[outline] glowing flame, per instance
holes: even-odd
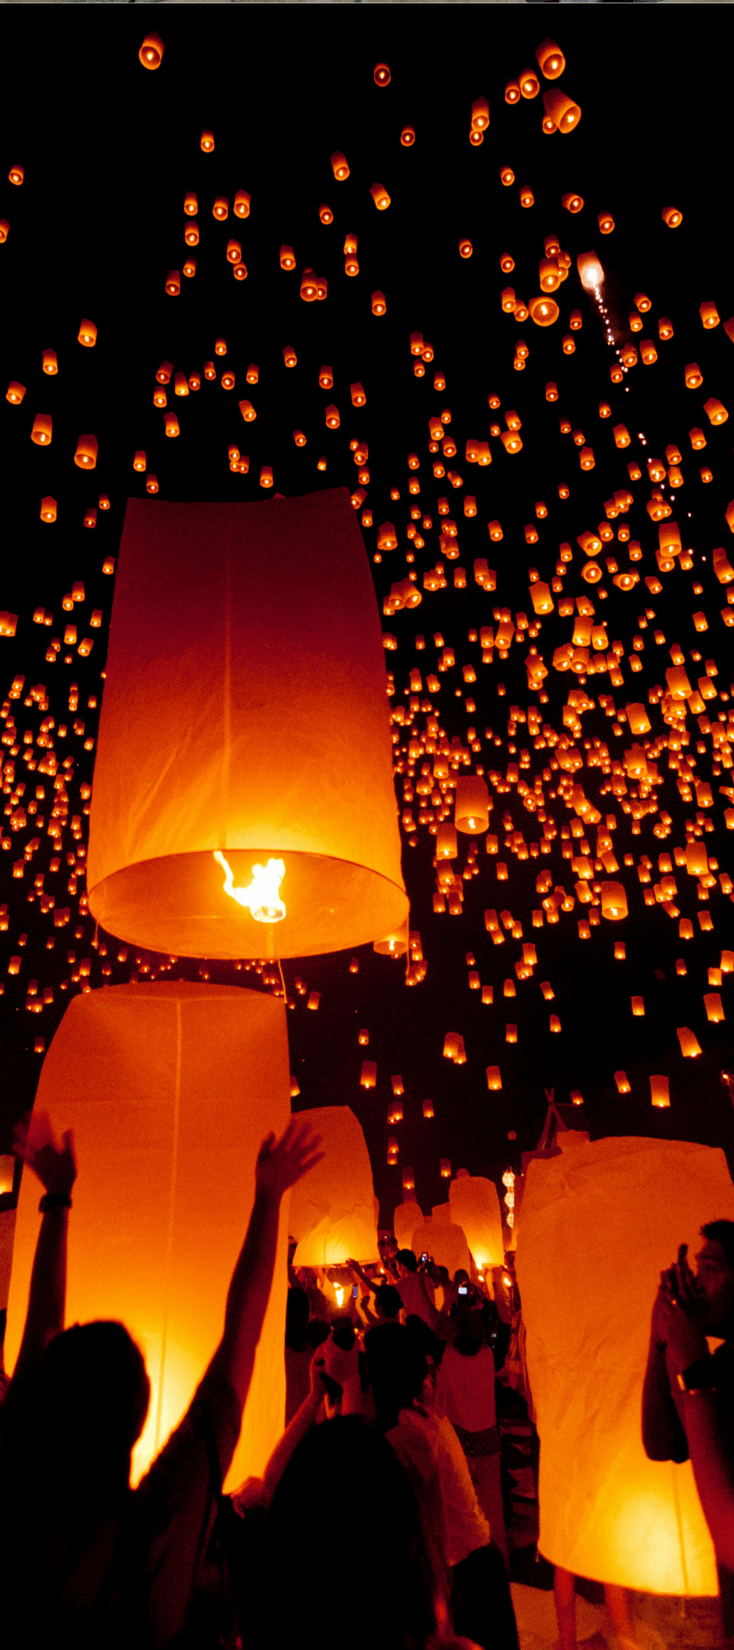
[[[250,911],[255,920],[271,924],[282,920],[286,915],[286,907],[279,895],[280,884],[285,873],[285,865],[281,859],[268,859],[266,866],[255,864],[252,869],[252,882],[247,888],[235,887],[232,870],[223,854],[217,849],[213,856],[225,872],[224,892]]]
[[[581,282],[586,290],[593,291],[598,301],[599,291],[604,282],[604,270],[595,252],[580,254],[577,259],[577,268]]]

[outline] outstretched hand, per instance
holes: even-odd
[[[47,1192],[54,1194],[70,1195],[77,1173],[73,1131],[69,1130],[64,1133],[60,1142],[56,1138],[48,1114],[44,1112],[34,1112],[29,1126],[16,1125],[13,1151],[35,1173]]]
[[[256,1162],[256,1186],[258,1191],[267,1194],[277,1200],[323,1158],[325,1154],[320,1150],[321,1137],[315,1133],[305,1117],[291,1119],[279,1141],[272,1131],[262,1143]]]

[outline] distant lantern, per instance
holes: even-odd
[[[586,290],[596,290],[604,283],[604,270],[595,252],[591,252],[579,254],[577,258],[577,268],[580,280]]]
[[[702,1051],[695,1033],[688,1027],[681,1027],[676,1029],[682,1056],[691,1058],[695,1058],[701,1055]]]
[[[57,518],[57,501],[52,497],[48,496],[41,499],[40,519],[46,522],[54,522]]]
[[[708,1021],[712,1023],[717,1023],[723,1021],[725,1017],[722,1001],[720,993],[711,992],[705,994],[703,999]]]
[[[546,292],[530,300],[529,307],[530,317],[536,325],[544,327],[554,324],[560,313],[558,303]]]
[[[619,920],[627,916],[628,910],[626,891],[620,882],[601,882],[600,891],[602,915],[609,920]]]
[[[559,89],[543,92],[543,102],[545,113],[555,121],[556,126],[561,133],[569,133],[577,126],[581,118],[581,108],[566,94]]]
[[[497,1191],[493,1181],[481,1176],[470,1176],[461,1172],[452,1182],[449,1193],[451,1220],[463,1230],[477,1269],[504,1265],[504,1249],[501,1212]]]
[[[614,1076],[617,1089],[620,1094],[625,1094],[631,1092],[631,1087],[627,1075],[623,1070],[615,1072]]]
[[[385,701],[384,651],[370,568],[347,489],[258,504],[176,504],[129,500],[118,563],[91,809],[87,881],[90,909],[100,926],[133,943],[183,956],[234,957],[311,955],[366,943],[399,928],[407,917]],[[344,727],[350,727],[350,785],[343,785]],[[162,690],[176,668],[176,692]]]
[[[78,1240],[68,1281],[68,1322],[115,1318],[125,1322],[144,1354],[153,1391],[147,1424],[132,1457],[136,1480],[181,1418],[220,1339],[228,1283],[254,1193],[255,1156],[266,1133],[284,1129],[290,1117],[290,1080],[284,1004],[266,994],[233,987],[168,982],[103,988],[74,997],[44,1060],[37,1096],[38,1107],[49,1112],[56,1131],[73,1128],[84,1173],[74,1191],[74,1219]],[[231,1469],[232,1486],[248,1474],[260,1474],[284,1426],[285,1382],[282,1353],[287,1285],[288,1198],[283,1200],[276,1269],[240,1438]],[[20,1342],[38,1226],[36,1184],[24,1175],[19,1198],[9,1310],[9,1351],[14,1359]]]
[[[288,1226],[290,1235],[298,1241],[293,1261],[296,1266],[326,1266],[343,1264],[351,1258],[363,1263],[376,1261],[379,1257],[377,1237],[376,1206],[369,1155],[361,1125],[349,1106],[334,1106],[309,1110],[309,1121],[322,1139],[323,1158],[291,1192]]]
[[[500,1071],[498,1066],[491,1065],[486,1068],[486,1076],[488,1089],[491,1091],[501,1090],[502,1086]]]
[[[148,70],[155,70],[160,66],[165,50],[165,44],[157,33],[151,32],[143,39],[138,55],[140,63]]]
[[[47,446],[51,443],[53,426],[51,414],[36,414],[31,432],[31,439],[35,444]]]
[[[683,220],[683,214],[678,208],[669,206],[663,209],[661,213],[661,217],[668,227],[678,227]]]
[[[362,1064],[360,1080],[360,1085],[366,1089],[374,1088],[376,1084],[377,1065],[374,1061],[365,1060]]]
[[[665,1108],[670,1106],[669,1079],[664,1074],[650,1075],[651,1102],[654,1107]]]
[[[650,1315],[661,1273],[682,1240],[695,1247],[702,1222],[712,1217],[734,1218],[734,1192],[723,1151],[687,1142],[626,1137],[583,1143],[576,1137],[556,1157],[530,1162],[525,1177],[516,1268],[523,1306],[528,1374],[540,1440],[539,1549],[551,1563],[594,1580],[651,1593],[704,1596],[717,1590],[713,1547],[700,1506],[690,1462],[648,1461],[640,1434],[640,1395],[649,1345]],[[558,1315],[553,1289],[560,1275],[573,1279],[574,1312]]]
[[[476,835],[484,833],[489,827],[489,797],[485,781],[478,777],[458,778],[456,786],[455,819],[456,829],[464,833]]]
[[[388,208],[391,203],[391,198],[384,185],[375,182],[370,189],[370,193],[378,210],[384,210]]]
[[[92,347],[96,344],[97,338],[97,328],[94,322],[87,320],[82,320],[78,335],[78,342],[86,347]]]
[[[96,467],[98,448],[98,444],[96,436],[90,434],[79,436],[74,461],[79,468],[92,469]]]
[[[563,53],[553,40],[547,39],[535,49],[535,55],[543,76],[548,79],[557,79],[563,72],[566,66],[566,61]]]

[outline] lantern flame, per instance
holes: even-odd
[[[214,858],[225,871],[224,892],[250,911],[255,920],[271,924],[282,920],[286,915],[286,907],[279,895],[280,884],[285,873],[285,865],[281,859],[268,859],[266,866],[255,864],[252,869],[253,880],[247,888],[235,887],[232,871],[225,857],[219,850],[214,850]]]

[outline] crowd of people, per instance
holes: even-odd
[[[291,1253],[285,1343],[286,1425],[263,1473],[226,1497],[221,1490],[234,1454],[273,1278],[281,1198],[320,1159],[320,1142],[303,1118],[292,1120],[279,1142],[269,1135],[258,1154],[254,1206],[228,1291],[222,1338],[184,1418],[135,1490],[130,1487],[131,1453],[145,1422],[151,1392],[142,1355],[123,1325],[111,1321],[64,1327],[67,1226],[76,1169],[72,1138],[58,1142],[41,1118],[17,1148],[45,1189],[25,1327],[14,1374],[0,1393],[0,1553],[5,1641],[12,1650],[36,1650],[66,1632],[79,1650],[235,1649],[259,1642],[284,1650],[312,1631],[324,1650],[347,1642],[357,1650],[519,1650],[511,1591],[496,1400],[498,1370],[512,1386],[523,1363],[519,1316],[499,1311],[487,1279],[474,1269],[454,1274],[388,1242],[376,1264],[294,1271]],[[719,1563],[725,1634],[734,1623],[734,1460],[730,1392],[734,1338],[734,1222],[707,1225],[694,1276],[681,1249],[676,1265],[663,1274],[654,1309],[642,1418],[644,1448],[653,1459],[691,1460]],[[573,1577],[557,1573],[556,1600],[561,1643],[573,1643]],[[624,1597],[608,1600],[617,1632],[624,1639],[629,1621]],[[710,1354],[708,1335],[724,1343]]]

